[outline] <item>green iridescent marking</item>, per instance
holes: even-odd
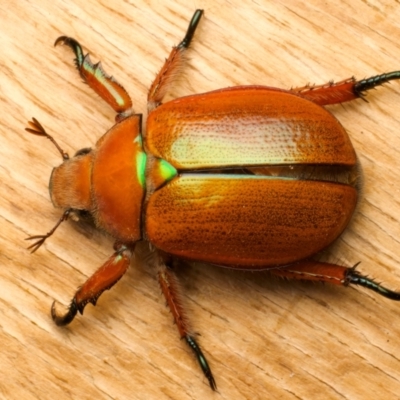
[[[137,176],[139,184],[143,187],[144,187],[145,183],[145,172],[147,156],[146,153],[145,153],[141,151],[137,153],[136,158],[136,164]]]
[[[162,177],[165,181],[169,181],[170,180],[177,175],[177,170],[169,163],[163,159],[160,159],[159,162],[159,170]]]

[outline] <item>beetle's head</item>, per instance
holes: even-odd
[[[50,195],[53,205],[58,208],[90,211],[92,206],[90,187],[90,179],[93,154],[91,149],[82,149],[76,153],[73,158],[64,159],[64,162],[59,166],[54,168],[50,177],[49,188]]]
[[[93,156],[93,151],[89,148],[85,148],[78,151],[71,159],[68,154],[64,152],[52,136],[49,135],[37,119],[33,118],[28,123],[28,127],[24,129],[30,133],[38,136],[45,137],[53,143],[61,155],[63,160],[61,165],[53,169],[50,179],[49,189],[51,199],[55,207],[63,208],[69,212],[73,210],[84,211],[91,211],[92,205],[90,190],[90,185],[91,167]]]
[[[59,207],[64,209],[64,213],[54,227],[47,234],[28,237],[27,240],[36,240],[29,248],[34,253],[55,231],[59,225],[71,215],[78,214],[80,216],[92,215],[92,205],[90,189],[91,169],[93,154],[92,150],[86,148],[78,151],[72,159],[69,156],[45,130],[41,124],[33,117],[28,123],[28,127],[24,129],[29,133],[49,139],[55,146],[61,155],[63,160],[61,165],[53,169],[50,179],[49,189],[51,199],[55,207]]]

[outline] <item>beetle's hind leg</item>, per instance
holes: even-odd
[[[74,318],[79,310],[82,315],[85,306],[89,303],[95,305],[100,295],[106,290],[110,289],[126,272],[130,264],[133,248],[129,249],[123,245],[115,244],[116,252],[78,289],[74,296],[66,313],[61,314],[57,311],[56,302],[53,302],[51,310],[51,314],[54,321],[57,325],[61,326],[69,324]]]
[[[354,78],[355,77],[338,82],[331,82],[321,85],[307,85],[303,87],[292,88],[290,91],[315,103],[321,105],[328,105],[341,103],[364,97],[366,91],[377,87],[392,80],[400,79],[400,71],[395,71],[382,74],[358,81]]]
[[[210,368],[206,359],[202,352],[202,351],[196,340],[192,331],[184,308],[179,284],[176,275],[171,268],[167,267],[166,262],[160,257],[158,268],[158,277],[161,288],[170,309],[172,313],[181,338],[185,340],[194,353],[204,374],[208,380],[210,387],[214,390],[216,390],[216,384]]]
[[[181,67],[185,60],[185,53],[191,42],[197,27],[203,14],[203,10],[195,10],[195,12],[190,22],[185,36],[178,46],[174,47],[166,61],[154,80],[149,90],[148,97],[148,112],[160,105],[174,77]]]
[[[307,280],[330,283],[340,285],[347,286],[351,284],[362,286],[379,293],[379,294],[392,300],[400,300],[400,292],[393,291],[386,288],[372,279],[362,275],[356,270],[357,264],[351,268],[329,263],[327,263],[311,260],[303,261],[287,266],[274,268],[269,270],[273,274],[284,278],[293,279]]]
[[[116,120],[119,121],[125,118],[133,113],[132,108],[132,101],[129,95],[126,91],[123,86],[118,83],[113,77],[109,75],[103,70],[100,62],[94,64],[91,62],[89,54],[84,55],[82,48],[78,41],[70,37],[62,36],[56,39],[54,46],[61,44],[66,45],[71,48],[75,55],[75,64],[83,80],[105,101],[117,112]]]

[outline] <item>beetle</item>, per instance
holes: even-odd
[[[51,308],[51,315],[56,325],[67,325],[90,303],[95,305],[100,295],[114,285],[126,273],[138,242],[147,241],[151,246],[160,285],[181,336],[188,343],[212,389],[216,391],[216,383],[208,363],[191,329],[188,317],[182,303],[178,279],[172,267],[173,260],[180,259],[245,270],[266,270],[280,277],[323,282],[346,286],[351,284],[365,287],[393,300],[400,300],[400,292],[389,290],[351,267],[319,261],[316,256],[339,237],[350,221],[359,199],[360,175],[356,153],[346,132],[338,121],[324,106],[362,98],[367,91],[392,80],[400,79],[400,70],[360,80],[352,78],[335,83],[294,88],[287,90],[263,86],[238,86],[180,98],[161,103],[184,59],[202,15],[203,10],[196,10],[183,39],[171,52],[152,84],[148,94],[148,113],[146,131],[142,133],[142,115],[133,113],[130,95],[113,77],[105,73],[100,64],[93,64],[77,40],[62,35],[54,43],[69,46],[75,56],[75,63],[81,78],[117,112],[115,125],[98,140],[94,148],[79,150],[71,159],[34,117],[29,123],[28,132],[45,137],[53,142],[63,158],[62,164],[53,169],[49,183],[51,201],[64,212],[53,229],[44,235],[31,236],[26,240],[36,240],[29,247],[33,253],[52,235],[61,223],[71,217],[90,217],[98,228],[115,239],[114,254],[77,290],[66,312],[60,312],[55,301]]]

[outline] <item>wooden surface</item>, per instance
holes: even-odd
[[[396,399],[400,394],[400,305],[362,289],[279,281],[263,273],[244,273],[197,265],[180,269],[182,284],[192,320],[217,381],[218,392],[213,394],[186,345],[180,341],[152,269],[134,263],[125,277],[99,300],[97,307],[87,306],[85,313],[66,328],[57,328],[48,314],[53,298],[67,304],[77,287],[112,253],[112,241],[90,228],[68,222],[33,256],[26,249],[25,236],[47,232],[61,215],[49,201],[47,185],[52,168],[60,163],[60,156],[48,141],[23,132],[27,121],[34,115],[69,153],[91,145],[113,124],[114,112],[83,84],[72,66],[72,54],[64,47],[53,48],[54,39],[63,34],[77,38],[91,53],[93,62],[102,59],[105,70],[116,77],[131,94],[137,112],[145,112],[147,89],[171,47],[181,40],[195,8],[205,8],[205,16],[195,36],[188,64],[170,95],[174,97],[240,84],[262,84],[287,88],[356,76],[361,78],[400,68],[400,4],[392,1],[274,1],[108,1],[86,0],[64,1],[2,1],[0,7],[0,100],[1,104],[0,137],[0,314],[0,397],[6,399],[316,399]],[[396,82],[368,94],[369,103],[359,101],[330,108],[348,130],[363,166],[365,176],[364,197],[351,225],[330,254],[330,259],[350,266],[361,260],[360,270],[400,290],[399,162],[400,136],[400,83]]]

